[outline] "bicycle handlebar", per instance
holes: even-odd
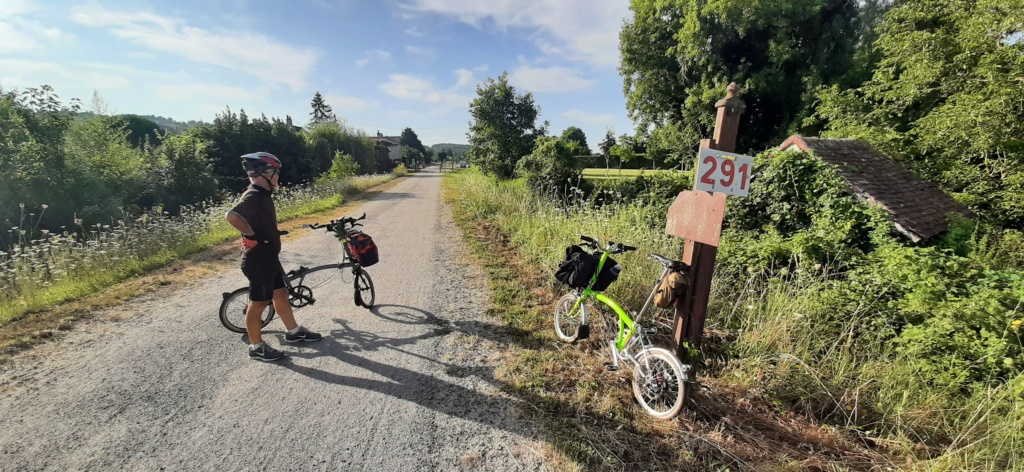
[[[606,251],[614,254],[637,250],[637,248],[635,247],[609,241],[608,246],[603,248],[601,247],[599,238],[592,238],[578,233],[578,237],[585,242],[585,245],[593,249]]]
[[[362,226],[363,225],[357,222],[366,218],[365,212],[358,218],[348,217],[344,217],[332,220],[328,223],[324,224],[315,223],[311,224],[304,224],[303,228],[318,229],[324,228],[328,231],[335,231],[339,224],[345,230],[352,229],[358,226]]]

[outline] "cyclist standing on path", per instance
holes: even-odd
[[[242,155],[242,163],[251,183],[233,208],[226,213],[225,217],[229,224],[241,232],[244,251],[240,268],[249,281],[249,300],[245,321],[249,339],[248,354],[250,359],[266,361],[278,360],[284,357],[284,353],[266,344],[261,337],[261,314],[271,302],[288,331],[285,336],[285,342],[318,341],[322,336],[297,324],[294,318],[284,280],[284,272],[279,259],[281,244],[272,192],[278,185],[281,167],[281,161],[270,153],[258,152]]]

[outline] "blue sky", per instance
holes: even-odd
[[[611,127],[616,134],[631,133],[619,76],[618,33],[622,22],[629,14],[627,0],[318,0],[289,2],[264,0],[181,0],[173,2],[149,2],[0,0],[0,85],[7,89],[52,85],[61,99],[80,98],[86,111],[92,108],[93,91],[99,91],[110,112],[160,115],[178,120],[212,120],[219,111],[244,109],[249,116],[292,117],[296,124],[306,124],[313,94],[321,91],[338,116],[356,129],[393,135],[410,126],[427,145],[443,142],[466,143],[469,104],[478,83],[507,71],[518,92],[532,91],[542,119],[550,121],[552,134],[560,134],[568,125],[583,128],[593,149]]]

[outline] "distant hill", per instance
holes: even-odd
[[[459,156],[464,155],[470,150],[471,146],[466,144],[441,143],[439,144],[435,144],[429,147],[436,153],[443,151],[451,151],[454,155]]]
[[[175,134],[206,124],[201,121],[196,121],[180,122],[173,119],[160,116],[148,115],[123,114],[118,116],[139,118],[150,121],[157,124],[163,130]],[[90,118],[95,115],[91,112],[83,112],[79,113],[79,118],[86,119]]]

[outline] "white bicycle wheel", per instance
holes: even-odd
[[[577,306],[576,302],[579,298],[576,293],[569,293],[562,297],[557,303],[554,316],[554,322],[555,332],[558,338],[564,342],[573,343],[579,338],[580,327],[586,323],[586,317],[585,310],[582,302]]]
[[[686,399],[687,376],[682,364],[674,354],[665,349],[651,347],[641,352],[637,359],[639,365],[634,369],[633,384],[634,395],[643,409],[654,418],[665,420],[675,417],[681,409]]]

